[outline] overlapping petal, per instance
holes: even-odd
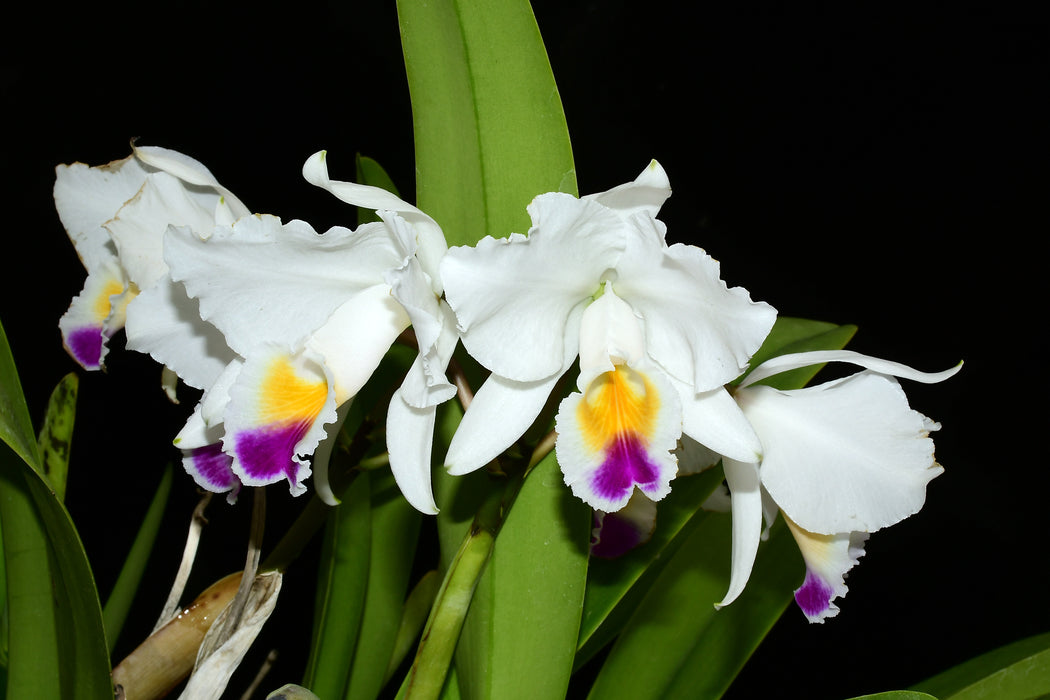
[[[844,533],[833,535],[821,535],[806,531],[785,516],[786,522],[799,547],[806,565],[806,574],[803,583],[794,593],[797,604],[810,622],[821,623],[826,619],[838,615],[839,609],[833,601],[847,594],[846,575],[864,554],[864,545],[869,533],[860,532]]]

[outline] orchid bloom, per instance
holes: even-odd
[[[109,338],[136,318],[134,299],[164,279],[166,270],[161,255],[161,238],[169,224],[211,228],[218,221],[229,221],[248,212],[238,199],[216,181],[207,168],[192,158],[168,149],[153,147],[134,147],[132,156],[93,168],[80,163],[57,166],[54,190],[55,207],[88,273],[82,293],[75,298],[59,323],[65,346],[73,358],[87,370],[102,368]],[[151,333],[160,319],[177,314],[178,298],[170,295],[160,304],[144,302],[151,309],[137,318],[145,318],[144,332]],[[202,354],[201,339],[196,350],[175,340],[173,349],[165,354],[164,362]],[[183,328],[182,336],[202,338],[214,332],[199,326],[192,329]],[[210,381],[223,363],[215,361],[196,385]],[[137,334],[128,330],[128,347],[136,349]]]
[[[924,504],[927,483],[944,470],[934,460],[934,444],[928,434],[941,426],[911,408],[895,376],[925,383],[942,382],[956,373],[962,365],[937,373],[924,373],[903,365],[845,350],[799,353],[770,358],[744,378],[734,396],[763,443],[762,459],[751,461],[725,456],[723,463],[731,498],[733,525],[731,581],[725,598],[716,607],[729,604],[744,590],[763,533],[762,522],[771,524],[779,509],[799,546],[806,565],[806,578],[794,596],[810,622],[820,622],[839,613],[833,599],[846,595],[845,574],[857,563],[868,535],[918,512]],[[756,383],[780,372],[827,362],[848,362],[866,369],[850,376],[801,389],[783,391]]]
[[[175,442],[190,455],[187,467],[214,491],[230,490],[238,484],[260,486],[286,479],[294,495],[306,492],[302,481],[312,473],[306,458],[315,452],[316,491],[330,503],[337,502],[327,483],[327,454],[333,437],[351,400],[370,377],[393,342],[411,323],[419,340],[420,356],[392,401],[388,423],[391,469],[407,500],[423,512],[436,512],[429,474],[434,406],[456,392],[443,375],[457,339],[451,319],[438,300],[440,288],[422,264],[423,253],[439,257],[444,247],[443,235],[431,219],[414,207],[378,188],[329,181],[324,151],[308,159],[303,171],[307,179],[360,206],[375,207],[381,220],[352,230],[337,226],[320,235],[304,221],[283,222],[274,216],[250,216],[201,236],[190,229],[171,227],[165,237],[164,254],[172,275],[199,304],[199,315],[220,330],[237,356],[209,389]]]
[[[664,169],[654,160],[634,181],[599,194],[578,198],[562,193],[539,194],[528,207],[533,223],[528,235],[513,234],[507,239],[484,238],[474,247],[451,248],[440,265],[446,298],[455,312],[465,350],[492,372],[474,397],[451,443],[445,462],[451,474],[463,474],[484,466],[523,435],[539,414],[558,381],[579,358],[578,389],[561,403],[556,421],[558,462],[573,493],[597,510],[611,513],[623,507],[637,489],[655,501],[667,494],[678,466],[672,452],[683,432],[717,452],[756,462],[762,445],[723,385],[740,375],[774,323],[775,309],[752,301],[744,288],[728,288],[719,277],[719,264],[698,247],[665,243],[666,226],[655,217],[671,190]]]

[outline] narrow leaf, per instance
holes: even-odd
[[[1050,632],[1015,642],[982,655],[939,674],[914,686],[914,690],[929,693],[943,700],[1011,700],[1050,696]]]
[[[0,325],[0,438],[5,444],[0,446],[0,518],[7,585],[8,641],[7,697],[103,698],[112,696],[106,641],[96,587],[84,549],[67,511],[40,475],[40,463],[25,400],[6,337]]]
[[[389,470],[371,473],[371,541],[366,592],[358,641],[355,647],[345,698],[372,698],[378,695],[386,680],[386,671],[393,656],[420,529],[422,514],[405,501]]]
[[[59,501],[64,501],[75,418],[79,380],[76,374],[70,373],[62,379],[52,392],[38,440],[43,475],[54,491]]]
[[[345,493],[341,505],[329,511],[320,560],[315,608],[313,640],[303,684],[322,698],[338,698],[343,696],[360,627],[367,582],[371,540],[371,523],[369,474],[363,473],[355,478]]]

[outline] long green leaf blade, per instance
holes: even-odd
[[[329,512],[322,549],[315,607],[313,639],[303,685],[324,699],[343,697],[360,626],[367,583],[371,538],[370,488],[368,473],[359,474],[346,490],[341,504]]]
[[[0,325],[0,438],[5,444],[0,447],[0,517],[7,582],[8,623],[9,627],[7,693],[8,698],[47,697],[103,699],[112,697],[107,646],[98,597],[88,560],[69,515],[41,476],[36,441],[7,339]]]
[[[345,698],[375,698],[382,689],[396,642],[420,529],[422,515],[405,500],[395,482],[391,471],[371,473],[371,542],[366,591],[358,640],[355,648]]]
[[[561,102],[540,33],[528,1],[488,3],[481,0],[442,0],[426,3],[402,0],[397,5],[413,114],[417,178],[417,204],[440,223],[450,245],[473,244],[486,235],[500,237],[529,229],[526,205],[537,195],[551,190],[576,194],[576,180],[568,131]]]
[[[1015,642],[982,655],[948,670],[916,685],[913,690],[929,693],[943,700],[1020,700],[1050,695],[1050,632]]]

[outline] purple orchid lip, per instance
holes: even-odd
[[[592,489],[601,496],[609,500],[620,500],[628,497],[636,485],[645,492],[657,486],[659,475],[659,468],[649,457],[641,440],[636,435],[628,434],[617,437],[606,454],[606,458],[591,480]]]
[[[283,424],[269,425],[241,432],[234,438],[235,452],[246,477],[253,482],[272,482],[286,477],[293,486],[297,484],[298,466],[294,459],[296,446],[306,433],[311,425],[309,421],[296,421]]]
[[[192,467],[195,472],[207,485],[208,489],[218,492],[226,491],[238,485],[239,481],[231,468],[231,458],[223,452],[221,443],[215,443],[191,450],[188,456],[192,463]]]
[[[834,589],[818,575],[811,570],[807,568],[806,577],[801,587],[794,592],[795,600],[805,615],[811,619],[817,618],[829,608],[834,594]]]
[[[103,345],[103,328],[98,326],[85,326],[72,331],[68,335],[66,340],[67,348],[76,360],[87,369],[96,369],[100,367]]]

